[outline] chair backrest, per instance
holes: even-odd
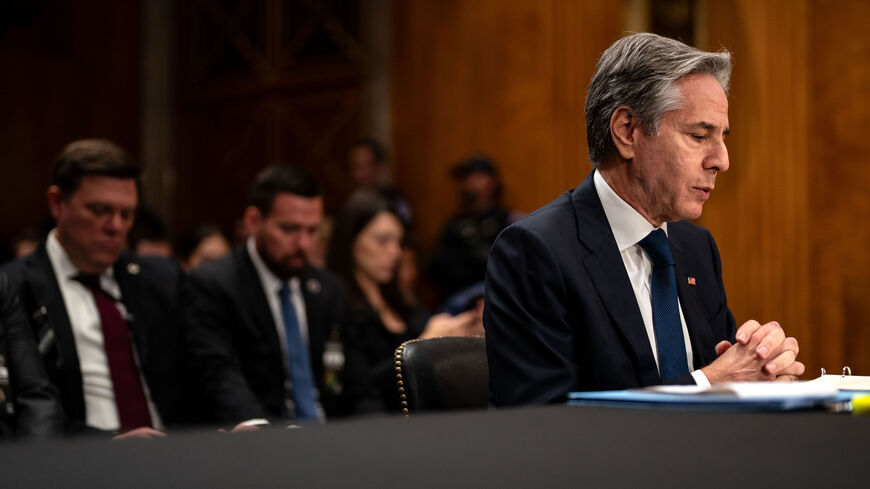
[[[488,390],[489,378],[484,336],[477,337],[446,337],[410,340],[397,347],[395,356],[398,394],[400,398],[403,412],[475,409],[486,408],[488,404]]]

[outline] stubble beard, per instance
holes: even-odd
[[[262,255],[263,260],[269,269],[280,279],[284,281],[300,276],[304,268],[308,262],[307,257],[301,252],[290,256],[283,260],[274,260],[266,255]],[[302,266],[295,266],[290,264],[289,261],[295,258],[300,258],[302,262]]]

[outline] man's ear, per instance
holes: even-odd
[[[610,130],[612,139],[618,153],[623,160],[630,160],[634,158],[637,131],[640,127],[639,119],[628,106],[619,106],[613,113],[610,120]]]
[[[244,226],[247,233],[252,234],[258,230],[262,222],[263,218],[262,214],[256,206],[248,206],[245,211],[243,216]]]
[[[60,208],[63,200],[63,196],[59,187],[55,185],[51,185],[47,190],[46,196],[50,212],[53,218],[57,220],[60,212]]]

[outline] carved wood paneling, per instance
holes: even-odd
[[[233,220],[242,213],[253,177],[263,166],[279,162],[293,162],[308,168],[324,184],[327,208],[332,211],[349,190],[344,161],[346,148],[360,135],[360,101],[366,55],[360,40],[359,9],[356,1],[279,0],[196,0],[180,6],[179,19],[180,64],[178,69],[179,89],[179,226],[184,227],[203,219],[218,221],[229,231]]]

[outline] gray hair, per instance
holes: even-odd
[[[610,120],[614,111],[620,106],[628,106],[638,118],[643,129],[650,135],[657,134],[660,122],[665,113],[680,108],[682,97],[677,81],[687,75],[699,73],[713,76],[728,94],[731,69],[731,53],[724,49],[715,53],[705,52],[671,39],[648,33],[639,33],[622,38],[610,46],[602,55],[598,62],[587,92],[585,106],[587,137],[590,161],[597,167],[615,148],[610,131]]]

